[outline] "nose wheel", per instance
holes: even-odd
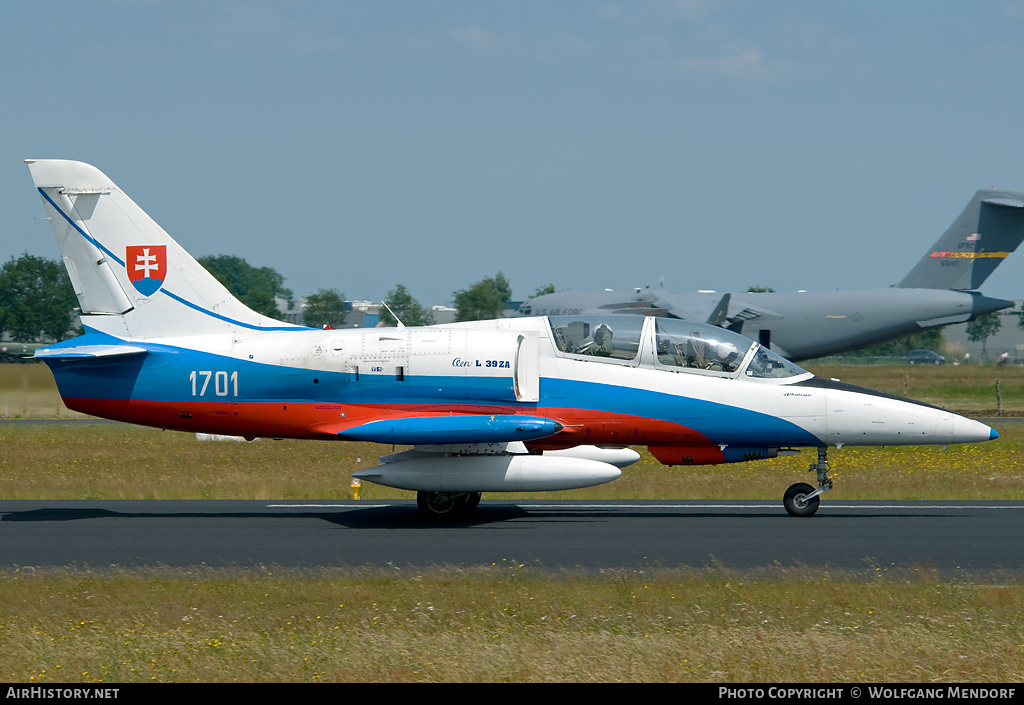
[[[827,457],[827,448],[818,448],[818,460],[810,466],[809,470],[818,472],[818,487],[816,491],[811,485],[804,483],[797,483],[789,487],[783,497],[784,508],[792,517],[809,517],[814,515],[818,509],[820,503],[819,496],[832,488],[833,483],[828,473],[829,469]]]
[[[796,517],[808,517],[814,515],[819,506],[819,495],[810,496],[814,493],[814,489],[811,485],[804,483],[796,483],[789,487],[783,497],[784,506],[789,514]]]

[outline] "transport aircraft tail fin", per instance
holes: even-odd
[[[103,173],[89,164],[65,160],[26,160],[36,187],[42,199],[59,248],[80,305],[84,326],[124,339],[150,339],[221,332],[240,329],[278,330],[296,328],[256,313],[240,302]]]
[[[897,286],[903,288],[920,288],[970,290],[977,290],[1002,261],[1019,246],[1024,236],[1024,192],[996,190],[979,190],[956,220]]]

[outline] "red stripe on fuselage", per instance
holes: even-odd
[[[342,430],[380,419],[465,414],[520,414],[554,419],[565,427],[559,434],[527,444],[534,448],[549,449],[564,448],[584,444],[718,447],[695,429],[667,421],[583,409],[506,407],[494,405],[373,405],[296,402],[284,403],[174,402],[65,398],[64,402],[70,409],[95,416],[172,430],[251,437],[293,438],[326,440],[335,439]]]

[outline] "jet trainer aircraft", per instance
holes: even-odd
[[[1024,240],[1024,191],[978,190],[959,217],[898,285],[888,289],[774,293],[703,292],[685,293],[648,288],[631,291],[567,291],[540,296],[523,303],[518,312],[527,316],[614,312],[704,321],[750,336],[787,359],[798,361],[839,353],[917,333],[932,327],[964,322],[1014,305],[1012,301],[986,297],[976,291],[993,271]]]
[[[354,474],[361,479],[416,492],[421,511],[432,517],[464,516],[476,507],[482,492],[563,490],[609,482],[639,456],[629,445],[644,445],[666,465],[731,463],[773,457],[803,446],[817,448],[817,487],[798,482],[786,491],[783,504],[794,517],[815,514],[821,493],[831,488],[827,446],[944,444],[990,440],[998,435],[988,426],[941,409],[814,376],[753,341],[723,328],[680,320],[607,314],[506,319],[443,326],[336,330],[309,329],[271,320],[245,307],[98,169],[78,161],[27,160],[82,310],[85,335],[35,351],[51,368],[67,407],[98,416],[166,429],[233,436],[367,441],[415,447],[383,457],[381,465]]]

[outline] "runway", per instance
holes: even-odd
[[[0,501],[0,569],[29,566],[124,567],[181,566],[235,567],[274,566],[313,569],[320,567],[379,567],[484,566],[514,563],[549,570],[587,570],[720,566],[745,571],[761,568],[810,566],[855,571],[925,568],[949,577],[962,573],[1024,573],[1024,502],[824,502],[815,518],[799,519],[788,516],[779,502],[743,501],[541,502],[489,500],[486,496],[477,511],[463,523],[440,525],[421,519],[414,502],[142,501]]]

